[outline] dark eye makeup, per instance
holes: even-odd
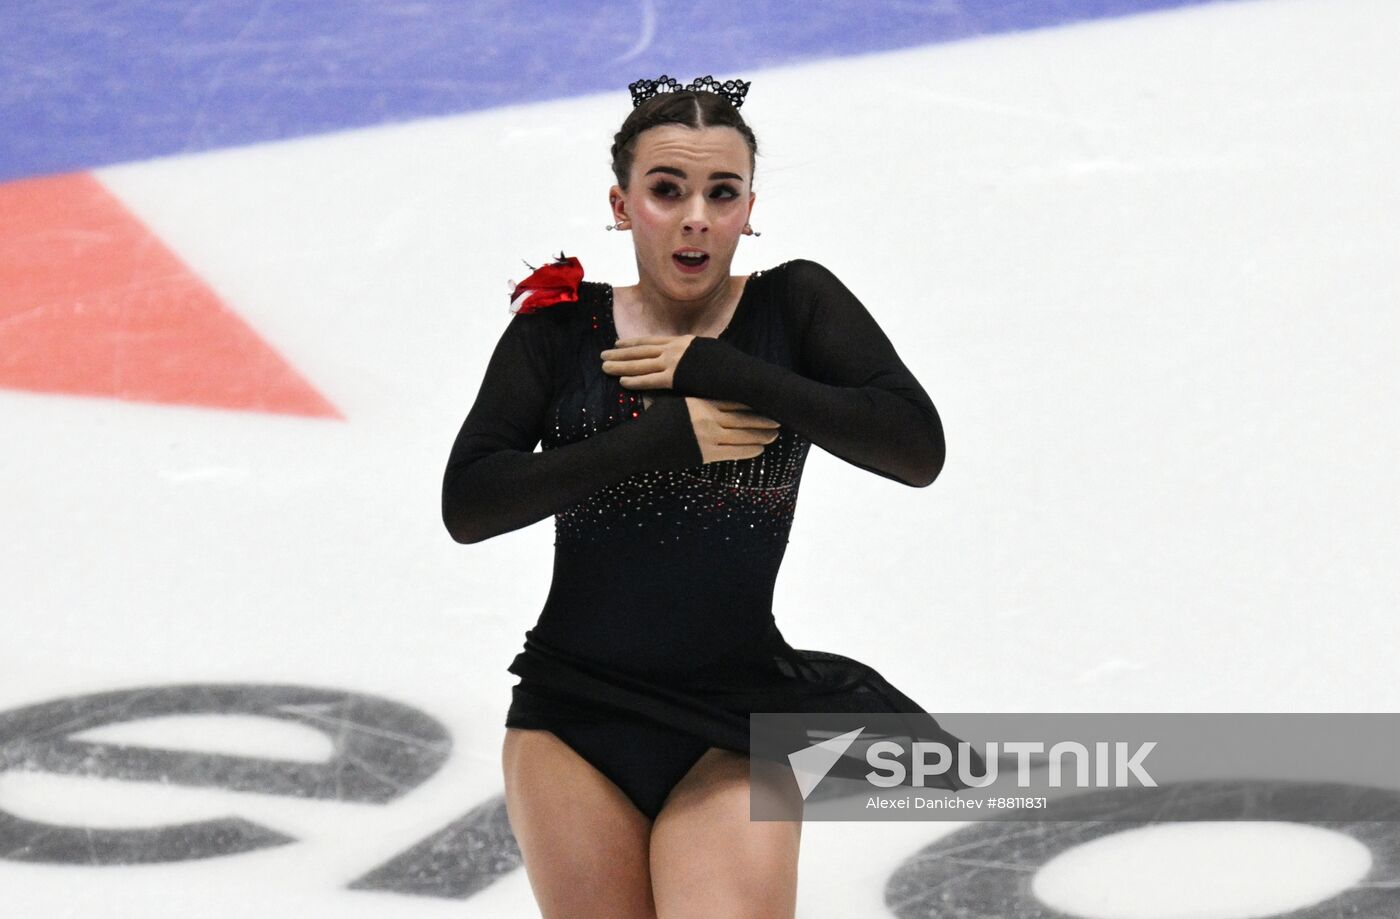
[[[738,197],[738,192],[732,185],[722,184],[711,190],[711,196],[726,200]],[[654,193],[666,197],[668,197],[680,190],[675,183],[663,180],[656,183],[652,188]]]

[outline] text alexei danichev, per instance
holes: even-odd
[[[925,798],[921,797],[888,799],[871,796],[866,803],[866,809],[955,809],[960,808],[975,809],[1020,808],[1043,809],[1048,806],[1048,798],[1044,796],[1034,796],[990,797],[985,799],[952,797],[940,798]]]

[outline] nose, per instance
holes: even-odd
[[[703,201],[697,200],[688,211],[683,222],[683,230],[688,233],[703,233],[708,231],[709,223],[705,213],[705,205]]]

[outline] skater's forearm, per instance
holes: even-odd
[[[816,445],[857,466],[915,487],[926,486],[938,476],[944,462],[945,444],[940,417],[921,389],[912,390],[894,380],[876,380],[861,386],[839,386],[823,383],[754,357],[717,338],[695,338],[687,348],[674,373],[675,389],[694,395],[738,401],[792,429]]]
[[[465,426],[454,447],[443,478],[442,517],[451,536],[459,543],[474,543],[533,524],[580,502],[598,490],[642,471],[696,466],[703,462],[684,399],[674,395],[661,396],[635,420],[624,422],[574,443],[541,452],[526,451],[489,431],[475,431]]]

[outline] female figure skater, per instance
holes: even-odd
[[[740,237],[751,234],[756,139],[738,111],[749,84],[705,77],[683,88],[665,75],[632,84],[634,107],[613,142],[612,229],[631,231],[640,280],[629,288],[582,280],[578,260],[561,258],[516,288],[517,310],[492,353],[478,396],[453,445],[443,483],[443,521],[457,542],[472,543],[556,516],[553,580],[541,615],[509,669],[516,676],[503,753],[507,811],[535,895],[545,917],[793,917],[801,822],[749,820],[748,718],[752,712],[925,712],[865,664],[838,655],[789,647],[772,618],[771,603],[810,443],[881,476],[915,487],[931,484],[945,461],[942,426],[932,403],[867,310],[833,274],[813,261],[796,260],[744,277],[729,274]]]

